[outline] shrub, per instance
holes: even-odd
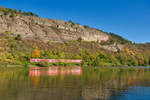
[[[111,40],[107,41],[102,41],[101,40],[100,45],[111,45],[115,43],[115,41],[114,40]]]
[[[32,12],[23,12],[23,15],[30,16],[34,16],[38,17],[38,15]]]
[[[71,27],[73,27],[75,24],[73,21],[69,20],[68,23],[71,23]]]
[[[19,33],[15,38],[15,40],[21,40],[21,35]]]
[[[84,25],[84,29],[85,27],[86,29],[91,27],[87,26],[89,25]]]
[[[16,13],[12,12],[11,13],[10,17],[13,18],[14,18],[15,14]]]
[[[43,61],[36,64],[36,65],[40,67],[49,67],[50,65],[50,63],[45,61]]]
[[[82,37],[80,37],[76,40],[79,42],[82,42],[83,38],[82,40]]]

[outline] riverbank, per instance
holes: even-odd
[[[11,68],[20,67],[24,68],[22,67],[29,68],[31,67],[34,68],[32,67],[41,68],[56,67],[70,67],[79,66],[83,68],[109,68],[107,69],[111,68],[109,69],[114,68],[114,69],[117,68],[132,68],[130,69],[135,68],[150,68],[150,66],[122,66],[124,65],[120,66],[122,65],[118,66],[83,66],[80,64],[68,64],[62,65],[64,64],[59,64],[55,63],[57,64],[53,64],[49,66],[34,64],[17,64],[19,65],[11,64],[2,64],[1,63],[0,68],[2,67]]]

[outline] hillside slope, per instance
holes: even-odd
[[[66,22],[58,20],[52,19],[46,19],[38,17],[37,15],[31,12],[23,12],[11,9],[0,7],[0,62],[10,64],[24,64],[29,63],[29,58],[39,58],[46,59],[44,58],[67,59],[83,59],[83,64],[81,65],[96,66],[138,66],[136,65],[145,66],[150,65],[150,48],[149,44],[132,44],[132,42],[124,38],[113,33],[108,33],[97,29],[91,28],[88,26],[83,26],[76,24],[71,21]]]

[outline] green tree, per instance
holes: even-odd
[[[10,17],[13,18],[15,17],[15,13],[13,12],[12,11]]]
[[[76,40],[81,43],[83,39],[80,37]]]
[[[21,40],[21,35],[19,33],[15,38],[15,40]]]

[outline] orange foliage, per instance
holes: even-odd
[[[38,49],[34,49],[32,53],[32,58],[36,58],[40,57],[40,51]]]
[[[126,49],[122,49],[122,52],[127,54],[134,55],[136,54],[131,50],[130,51],[127,47]]]

